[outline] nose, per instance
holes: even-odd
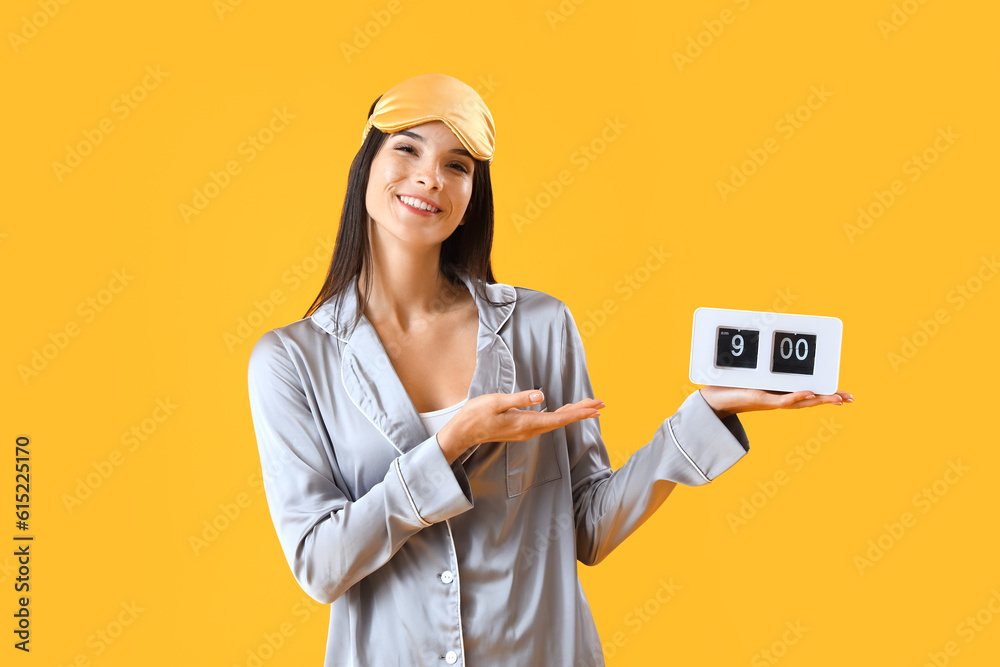
[[[416,181],[429,190],[435,191],[440,190],[442,180],[438,170],[438,165],[434,162],[427,160],[421,162],[416,173]]]

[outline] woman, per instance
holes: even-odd
[[[324,286],[303,319],[262,335],[249,360],[249,393],[269,508],[285,556],[298,583],[316,600],[332,604],[325,665],[603,665],[600,640],[576,571],[577,563],[597,564],[655,511],[677,483],[703,485],[730,467],[749,450],[737,412],[849,402],[849,393],[820,396],[707,387],[693,393],[622,468],[612,472],[597,418],[604,402],[593,398],[581,338],[567,305],[546,293],[495,282],[491,268],[493,212],[489,167],[494,152],[494,120],[474,89],[444,74],[423,74],[403,81],[375,101],[351,169],[334,254]]]

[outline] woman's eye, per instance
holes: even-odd
[[[395,146],[395,150],[404,151],[408,152],[415,155],[416,153],[412,146],[404,144]],[[454,168],[462,173],[469,173],[467,169],[464,164],[460,163],[452,163],[450,166]]]

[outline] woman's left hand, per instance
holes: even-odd
[[[827,395],[818,395],[811,391],[783,392],[715,386],[705,386],[700,389],[701,395],[721,419],[737,413],[763,410],[811,407],[824,404],[841,405],[854,401],[852,394],[842,391]]]

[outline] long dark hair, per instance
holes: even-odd
[[[365,267],[365,295],[371,295],[372,261],[368,231],[368,216],[365,202],[372,162],[388,135],[372,126],[351,164],[343,207],[332,258],[325,280],[318,294],[304,316],[309,317],[331,297],[340,297],[356,276],[360,276]],[[479,285],[479,281],[491,284],[496,283],[492,272],[491,255],[494,224],[493,195],[488,161],[475,160],[471,194],[464,221],[441,245],[439,267],[442,273],[455,285],[463,285],[459,273],[465,273],[471,277],[479,295],[492,306],[507,305],[512,302],[496,303],[489,299]],[[350,326],[352,332],[360,320],[367,300],[361,301],[360,283],[357,287],[357,314]],[[373,113],[378,97],[370,108],[368,115]]]

